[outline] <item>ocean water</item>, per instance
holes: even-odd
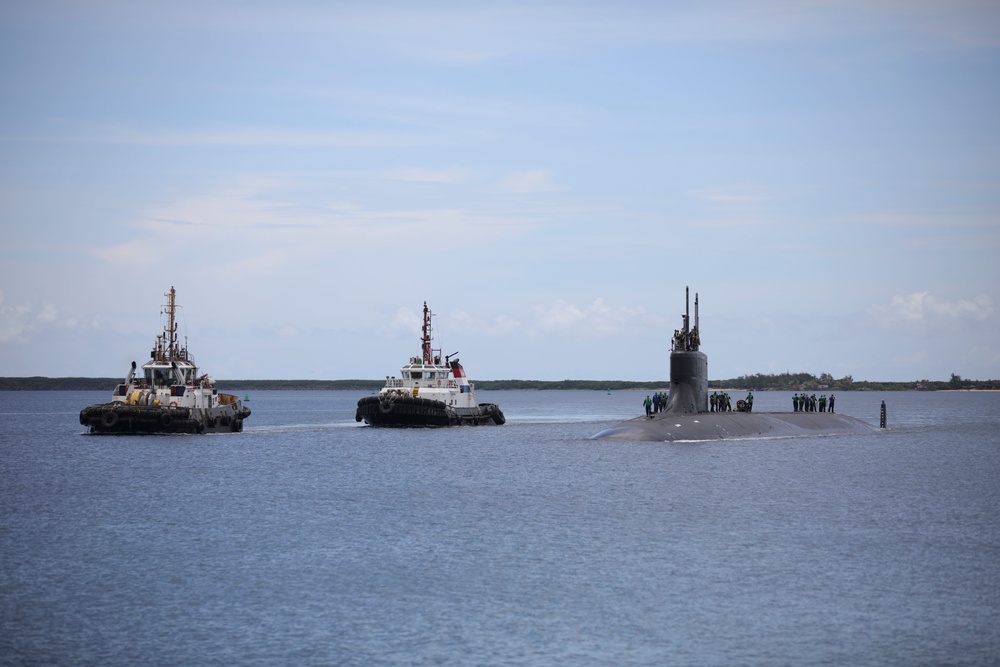
[[[866,665],[1000,665],[1000,393],[838,393],[837,411],[878,424],[880,401],[886,401],[890,429],[872,435],[685,443],[622,443],[589,439],[616,420],[640,415],[645,392],[478,392],[480,401],[499,402],[509,421],[503,427],[385,430],[354,423],[355,392],[251,392],[253,414],[240,435],[105,437],[84,435],[77,416],[81,407],[108,399],[105,392],[0,392],[0,665]],[[757,392],[755,411],[790,410],[790,392]]]

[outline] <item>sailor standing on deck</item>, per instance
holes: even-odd
[[[647,417],[651,416],[651,412],[652,400],[648,394],[644,402],[645,410]]]

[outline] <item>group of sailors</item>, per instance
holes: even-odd
[[[669,396],[667,392],[655,392],[651,398],[648,394],[644,402],[645,409],[647,417],[652,415],[652,414],[661,412],[665,409],[667,402]]]
[[[723,412],[732,411],[732,404],[729,394],[724,392],[714,392],[709,396],[710,412]]]
[[[699,349],[700,343],[700,337],[697,324],[688,332],[686,322],[686,315],[681,315],[685,320],[685,326],[684,330],[675,329],[672,344],[672,351],[695,351]]]
[[[797,392],[792,398],[794,412],[834,412],[835,397],[832,393],[829,398],[825,394],[817,398],[815,394],[809,395],[803,392],[800,396]],[[656,392],[652,396],[647,395],[644,402],[645,410],[647,416],[665,411],[668,399],[668,392]],[[709,396],[710,412],[732,412],[733,408],[730,396],[727,392],[714,392]],[[753,402],[753,393],[749,391],[746,399],[737,401],[737,411],[746,412],[752,412]]]
[[[727,392],[714,392],[709,396],[710,412],[731,412],[733,409],[731,398]],[[753,404],[753,396],[752,391],[747,394],[746,399],[737,401],[737,411],[744,412],[751,412]]]
[[[831,394],[828,399],[825,395],[821,395],[818,399],[815,394],[808,395],[804,392],[801,396],[794,394],[792,398],[794,412],[826,412],[828,407],[830,413],[834,412],[835,395]]]

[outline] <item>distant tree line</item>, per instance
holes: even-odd
[[[818,377],[808,373],[785,373],[771,375],[759,374],[742,376],[726,380],[709,381],[709,388],[727,388],[796,391],[806,390],[811,391],[827,390],[834,391],[852,391],[875,390],[882,391],[905,390],[977,390],[1000,389],[1000,380],[966,380],[955,374],[947,381],[922,380],[906,382],[888,382],[856,381],[849,375],[836,379],[827,373],[822,373]]]
[[[473,382],[477,389],[492,390],[618,390],[641,389],[656,389],[669,387],[669,380],[649,381],[568,380],[554,381],[520,380],[482,380]]]
[[[755,374],[724,380],[709,380],[709,389],[739,389],[801,391],[833,391],[964,390],[979,390],[1000,389],[1000,380],[967,380],[954,373],[948,381],[921,380],[909,382],[887,382],[855,381],[850,375],[837,379],[826,373],[816,376],[806,373],[784,373],[775,375]],[[638,381],[576,380],[549,381],[512,379],[508,380],[483,380],[473,382],[479,390],[608,390],[661,389],[669,387],[669,380]],[[329,390],[376,391],[384,385],[384,380],[349,379],[345,380],[216,380],[216,386],[223,391],[298,390]],[[75,377],[53,378],[36,376],[16,378],[0,378],[0,391],[24,390],[109,391],[122,382],[123,378],[91,378]]]

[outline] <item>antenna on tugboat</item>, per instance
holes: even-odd
[[[175,316],[176,309],[175,302],[175,289],[172,285],[170,292],[165,294],[168,298],[168,302],[165,313],[168,315],[168,322],[164,334],[165,339],[169,333],[169,341],[164,341],[167,345],[166,353],[168,359],[174,359],[177,355],[177,337],[176,333],[177,327]]]
[[[429,365],[433,363],[431,344],[432,334],[431,313],[425,300],[423,307],[423,316],[422,339],[421,337],[423,363]]]

